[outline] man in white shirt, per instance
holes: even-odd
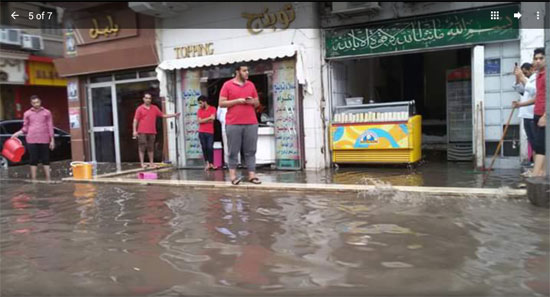
[[[533,65],[529,63],[524,63],[519,69],[516,65],[514,72],[516,76],[516,82],[513,87],[516,91],[522,95],[519,102],[517,101],[513,101],[513,106],[519,109],[518,117],[522,118],[524,122],[524,128],[530,145],[533,146],[535,126],[534,117],[534,101],[536,94],[536,77]]]
[[[222,136],[224,155],[224,162],[227,166],[227,163],[229,159],[229,152],[227,138],[225,121],[226,117],[227,109],[226,107],[218,107],[217,110],[216,118],[220,121],[222,130]],[[238,156],[239,164],[243,163],[241,161],[241,160],[241,155]]]

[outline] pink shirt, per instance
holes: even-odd
[[[228,108],[226,116],[226,125],[237,125],[258,124],[255,109],[253,105],[245,104],[239,104]],[[258,97],[257,91],[253,83],[247,80],[244,85],[241,85],[234,80],[236,79],[232,79],[225,82],[220,92],[220,97],[225,97],[229,101],[240,98],[245,98],[249,97],[256,98]]]
[[[26,136],[26,143],[44,144],[48,144],[51,140],[54,135],[53,125],[53,121],[52,116],[50,111],[42,107],[38,110],[31,108],[24,113],[24,122],[23,127],[21,130]]]
[[[145,107],[145,104],[138,107],[135,114],[135,118],[138,122],[138,126],[137,131],[140,134],[157,134],[156,127],[156,121],[157,117],[161,117],[164,115],[156,105],[151,104],[149,108]]]

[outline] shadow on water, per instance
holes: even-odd
[[[329,296],[340,295],[515,295],[549,295],[549,214],[547,210],[533,207],[526,200],[486,199],[465,196],[458,198],[415,195],[394,191],[388,182],[370,179],[362,182],[378,185],[375,189],[358,195],[252,194],[242,195],[210,191],[200,192],[177,188],[150,186],[139,187],[84,184],[2,184],[0,211],[1,295],[139,295],[162,296],[198,295],[283,295],[312,294]]]

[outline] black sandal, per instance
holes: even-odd
[[[242,180],[242,178],[237,178],[235,179],[234,179],[231,181],[232,185],[239,185]]]
[[[257,177],[253,177],[255,178],[249,179],[250,184],[251,183],[256,184],[261,184],[261,182]]]

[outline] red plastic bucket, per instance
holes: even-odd
[[[20,162],[22,158],[22,157],[25,153],[25,149],[21,141],[17,138],[11,138],[4,142],[2,153],[3,156],[12,162]]]

